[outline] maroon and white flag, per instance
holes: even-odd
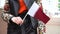
[[[28,14],[36,19],[41,20],[39,21],[44,21],[42,22],[46,24],[49,20],[50,18],[46,15],[44,13],[42,8],[42,4],[40,7],[36,2],[34,2],[29,10],[27,14]]]

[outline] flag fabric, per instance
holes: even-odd
[[[46,15],[44,13],[42,8],[42,4],[40,7],[35,1],[29,10],[27,14],[28,14],[36,19],[37,19],[41,21],[44,21],[42,22],[46,24],[49,20],[50,18]]]
[[[35,2],[34,2],[29,10],[27,14],[31,15],[29,16],[34,16],[36,12],[39,8],[39,5]]]
[[[19,4],[20,6],[18,14],[19,13],[20,14],[24,12],[26,9],[27,11],[27,7],[25,3],[24,4],[24,0],[19,0]]]

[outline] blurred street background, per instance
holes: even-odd
[[[54,13],[55,9],[53,10],[53,7],[52,10],[50,10],[50,12],[48,12],[49,10],[45,10],[45,14],[47,14],[50,17],[50,19],[46,25],[46,33],[45,34],[60,34],[60,11],[58,11],[58,13]],[[7,27],[8,27],[7,24],[5,21],[3,21],[3,19],[1,18],[2,9],[5,2],[3,0],[0,1],[0,34],[7,34]],[[50,5],[46,6],[47,8],[44,9],[48,9],[48,6],[50,6]],[[59,17],[58,17],[58,13],[59,13]],[[50,0],[48,0],[49,2]],[[55,0],[53,0],[54,2]],[[51,7],[49,9],[51,9]],[[50,3],[53,4],[50,2]],[[52,0],[51,0],[52,1]],[[59,2],[60,3],[60,2]],[[3,4],[2,3],[3,3]],[[46,4],[45,5],[46,5]],[[60,6],[60,5],[59,5]],[[60,9],[60,8],[59,8]],[[52,10],[53,10],[53,11]],[[53,13],[52,13],[53,12]],[[56,15],[57,14],[57,15]]]

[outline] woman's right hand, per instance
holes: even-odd
[[[22,21],[21,17],[13,17],[11,20],[15,23],[19,25],[19,24],[22,25],[23,23],[23,19]]]

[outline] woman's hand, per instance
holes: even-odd
[[[13,17],[11,20],[15,23],[19,25],[20,23],[20,25],[23,24],[23,19],[22,21],[21,17]]]

